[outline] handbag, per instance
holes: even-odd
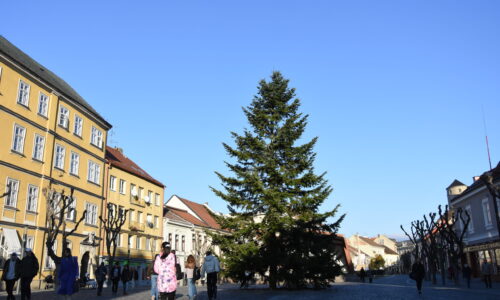
[[[415,280],[416,280],[416,277],[414,272],[411,272],[409,275],[410,279]]]
[[[196,281],[200,279],[201,277],[200,269],[197,267],[195,267],[193,271],[193,280]]]
[[[79,291],[80,285],[79,281],[77,280],[75,280],[73,284],[73,293],[77,293]]]

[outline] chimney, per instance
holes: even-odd
[[[475,182],[480,179],[480,176],[473,176],[473,182]]]
[[[123,149],[118,147],[114,148],[118,151],[122,154],[123,154]]]

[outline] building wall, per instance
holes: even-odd
[[[25,233],[30,239],[31,246],[40,262],[41,272],[35,279],[35,286],[40,278],[52,273],[52,266],[45,264],[46,250],[44,246],[45,236],[44,229],[46,225],[46,199],[43,192],[46,189],[54,189],[58,192],[69,194],[73,187],[78,219],[88,203],[96,205],[98,216],[103,197],[104,147],[106,143],[107,125],[103,124],[93,115],[77,103],[65,98],[46,84],[33,76],[14,63],[8,60],[0,54],[0,142],[0,195],[7,191],[7,179],[15,179],[19,185],[16,205],[6,206],[7,197],[2,198],[0,209],[0,227],[16,229],[20,239]],[[98,222],[89,225],[84,221],[73,236],[69,238],[73,254],[81,259],[84,253],[89,251],[91,270],[96,261],[97,249],[80,244],[89,233],[98,234]],[[13,151],[14,124],[24,127],[23,150]],[[64,167],[60,170],[54,169],[54,149],[56,144],[65,147]],[[88,181],[88,163],[89,159],[101,168],[96,184]],[[29,95],[26,106],[17,102],[21,80],[29,85]],[[62,104],[69,112],[68,125],[67,129],[57,125],[59,108]],[[30,185],[38,189],[36,207],[32,207],[31,211],[27,210],[28,189]],[[34,158],[35,133],[45,139],[41,159]],[[102,143],[101,148],[91,145],[91,129],[92,125],[102,132]],[[79,166],[77,174],[73,175],[69,173],[71,150],[79,155]],[[40,94],[48,96],[47,115],[43,116],[38,113]],[[83,120],[81,137],[74,134],[75,113]],[[58,241],[56,252],[59,256],[62,252],[61,241]],[[74,227],[74,222],[68,222],[68,228]]]

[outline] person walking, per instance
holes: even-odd
[[[158,275],[154,270],[154,265],[156,258],[160,255],[156,254],[152,261],[152,263],[148,266],[147,271],[147,278],[150,279],[151,283],[151,300],[158,300],[158,296],[157,281]]]
[[[217,297],[217,273],[220,272],[220,264],[218,259],[214,256],[213,256],[211,251],[207,251],[204,263],[201,270],[201,277],[204,277],[206,272],[207,276],[206,282],[207,284],[207,291],[209,300],[216,299]]]
[[[77,257],[73,257],[69,248],[65,248],[63,251],[63,255],[61,261],[60,271],[59,275],[60,285],[57,293],[60,295],[63,295],[64,299],[71,300],[73,294],[77,292],[79,287],[78,276],[78,266]]]
[[[160,256],[156,257],[154,265],[154,270],[158,275],[157,282],[157,286],[160,300],[174,300],[177,286],[176,267],[176,258],[175,254],[171,253],[171,248],[169,242],[163,242],[161,251]]]
[[[196,263],[195,259],[193,255],[189,255],[185,264],[186,275],[188,286],[188,294],[189,300],[193,300],[197,297],[197,292],[195,283],[196,283],[195,277]]]
[[[97,283],[97,296],[101,296],[104,282],[106,278],[107,269],[103,261],[101,263],[97,269],[96,268],[95,275]]]
[[[20,267],[21,289],[21,300],[31,300],[31,283],[33,279],[36,275],[39,269],[39,265],[38,260],[33,253],[31,248],[25,248],[25,257],[21,261]]]
[[[491,276],[493,273],[493,269],[491,263],[489,263],[485,258],[481,267],[481,273],[483,277],[486,287],[487,288],[492,288],[492,285]]]
[[[121,279],[123,286],[123,295],[127,295],[127,284],[130,280],[130,276],[131,276],[128,264],[126,264],[123,268],[122,272],[121,273]]]
[[[6,261],[3,268],[3,272],[1,280],[6,282],[7,300],[15,300],[15,296],[13,294],[13,289],[16,282],[20,276],[20,270],[21,262],[18,257],[16,252],[12,252],[10,259]]]
[[[118,289],[119,282],[121,277],[121,269],[119,263],[120,262],[116,262],[114,266],[112,267],[111,271],[112,289],[112,295],[115,296],[116,296]]]
[[[133,287],[139,286],[139,273],[137,267],[133,269]]]
[[[363,282],[365,282],[366,273],[363,267],[362,267],[359,273],[359,278],[360,276],[361,282],[365,283]]]
[[[467,287],[470,288],[470,284],[472,272],[472,269],[467,265],[469,264],[464,264],[463,270],[462,271],[464,280],[465,278],[467,282]]]
[[[412,273],[411,271],[412,276],[411,276],[416,282],[417,289],[419,294],[422,294],[422,283],[423,279],[425,276],[425,270],[424,266],[420,261],[418,258],[413,265],[412,268]]]

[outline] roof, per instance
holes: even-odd
[[[358,252],[358,249],[349,245],[347,247],[349,251],[353,253],[353,254],[357,256]],[[370,255],[363,251],[364,250],[359,249],[359,253],[361,253],[369,257],[371,257]]]
[[[475,181],[469,186],[459,195],[450,200],[453,202],[460,198],[461,198],[466,195],[483,186],[484,186],[483,180],[479,179]],[[500,180],[500,161],[497,166],[488,172],[491,172],[493,177],[493,181],[496,185]]]
[[[98,112],[66,82],[55,74],[37,62],[25,53],[11,43],[0,34],[0,52],[7,56],[12,60],[23,67],[32,75],[40,79],[66,97],[82,106],[91,113],[109,129],[113,126],[105,120]]]
[[[150,182],[164,188],[165,186],[159,181],[155,179],[146,172],[135,163],[124,155],[120,150],[107,146],[106,147],[106,156],[105,154],[106,159],[112,166],[116,167]]]
[[[369,238],[364,237],[360,236],[359,235],[359,239],[360,239],[371,246],[380,247],[385,247],[382,245],[380,245]]]
[[[451,187],[460,186],[466,186],[465,184],[456,179],[445,189],[450,189]]]
[[[190,214],[185,210],[182,210],[167,206],[165,207],[164,208],[164,217],[175,221],[187,222],[196,225],[206,227],[208,226],[206,224]]]
[[[215,219],[211,214],[209,210],[205,205],[199,204],[183,198],[176,196],[187,206],[201,219],[210,227],[216,229],[221,229],[220,225],[219,225]]]
[[[384,248],[385,254],[396,255],[397,255],[399,254],[386,246],[384,246]]]

